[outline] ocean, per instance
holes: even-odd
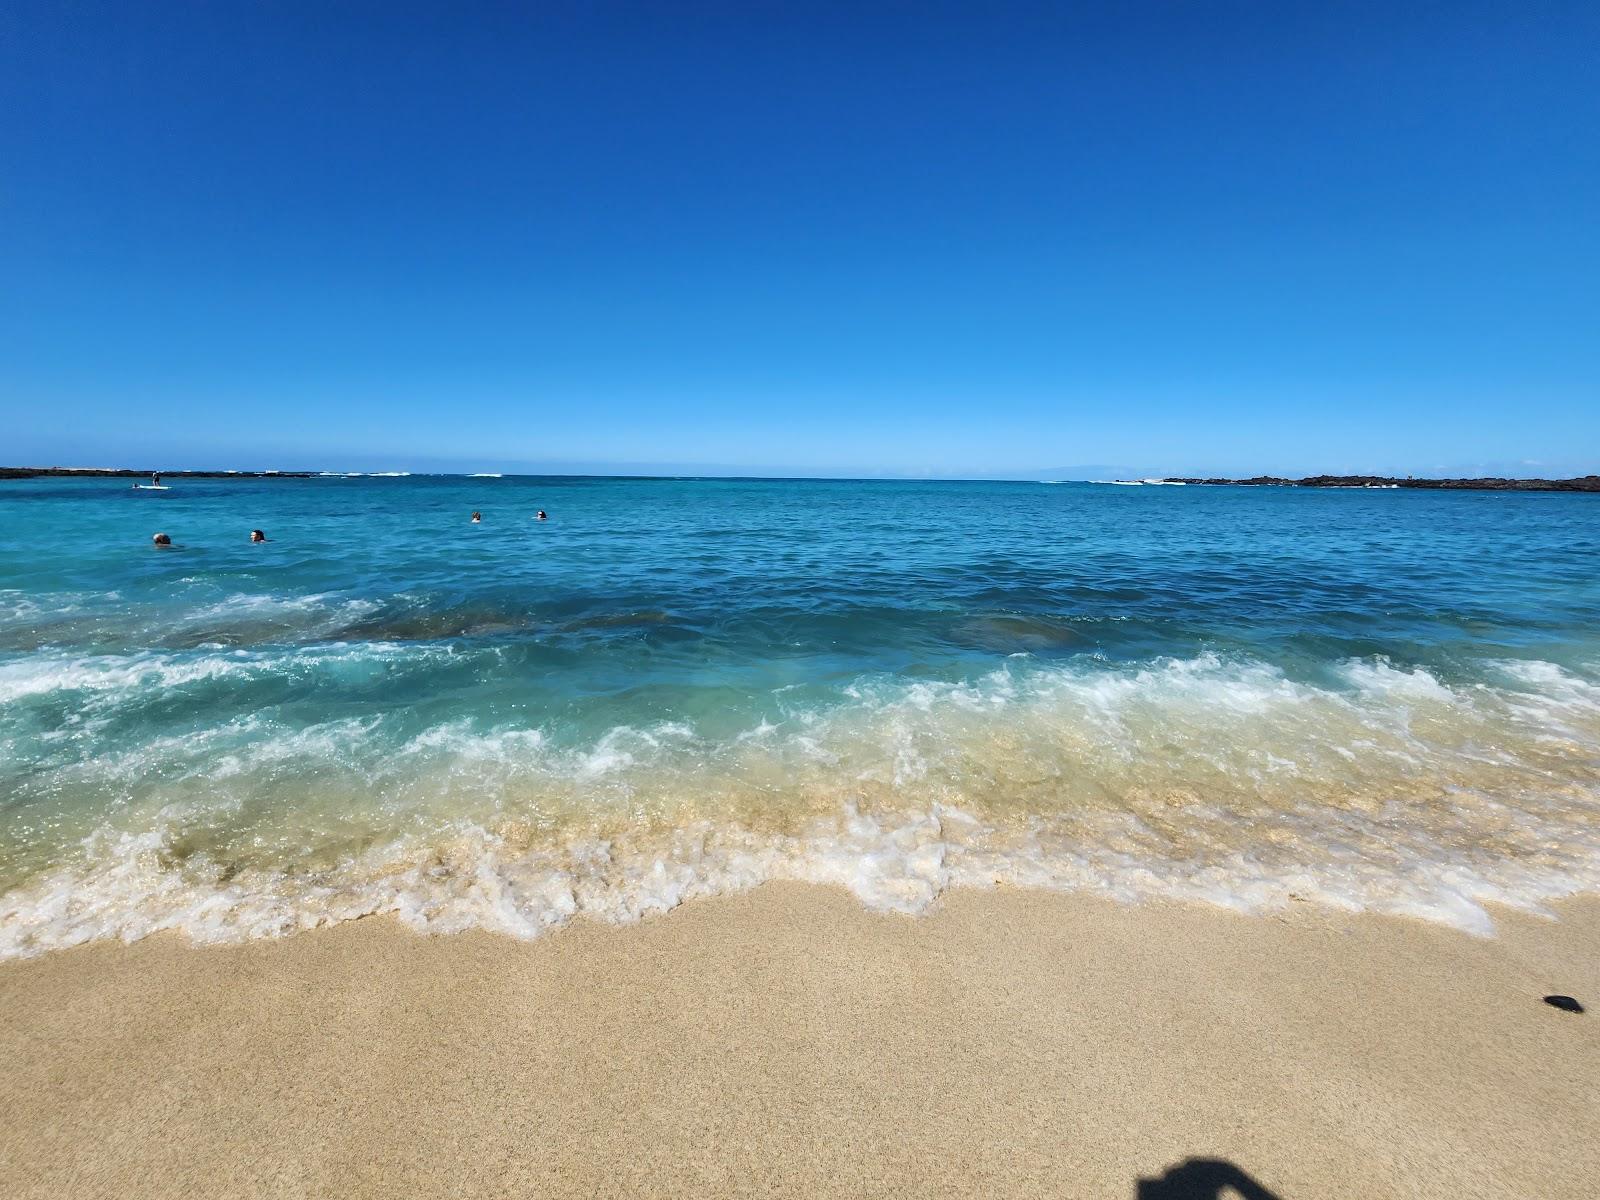
[[[1013,886],[1204,902],[1264,913],[1298,902],[1419,917],[1490,934],[1495,903],[1529,909],[1600,886],[1600,496],[985,482],[332,476],[312,479],[170,479],[168,492],[133,491],[126,480],[40,479],[0,482],[0,957],[174,928],[201,942],[264,937],[385,912],[423,931],[483,928],[529,938],[582,914],[620,922],[778,878],[843,885],[870,908],[916,915],[951,888]]]

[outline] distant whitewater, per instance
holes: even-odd
[[[276,935],[380,912],[437,932],[484,927],[527,938],[582,914],[619,922],[777,878],[837,884],[879,910],[921,913],[950,888],[1012,886],[1195,900],[1263,913],[1296,901],[1416,916],[1488,934],[1496,903],[1527,909],[1600,886],[1600,557],[1592,497],[970,484],[342,477],[290,481],[190,481],[159,508],[174,551],[150,548],[150,503],[113,483],[61,479],[0,484],[0,528],[28,533],[5,547],[0,635],[0,957],[173,928],[204,942]]]

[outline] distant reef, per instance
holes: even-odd
[[[1566,479],[1519,479],[1492,477],[1445,479],[1433,478],[1318,475],[1296,479],[1268,476],[1244,478],[1171,478],[1171,482],[1202,485],[1276,486],[1334,488],[1401,488],[1439,490],[1579,492],[1600,492],[1600,474]]]
[[[192,478],[310,478],[313,472],[265,471],[173,470],[147,470],[95,468],[35,467],[0,467],[0,479],[52,477],[127,478],[147,478],[156,474],[173,479]]]

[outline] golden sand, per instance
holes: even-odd
[[[631,928],[580,924],[532,944],[479,933],[429,939],[378,918],[274,942],[199,949],[173,937],[65,951],[0,966],[0,1193],[8,1197],[822,1195],[1212,1197],[1223,1180],[1247,1178],[1277,1197],[1594,1197],[1600,1182],[1600,901],[1571,902],[1557,922],[1499,912],[1500,936],[1484,940],[1412,920],[1343,915],[1305,905],[1278,919],[1172,905],[1129,907],[1079,897],[1010,891],[951,893],[924,919],[872,915],[842,891],[772,884],[745,896],[699,901]],[[1593,1002],[1585,1015],[1562,1014],[1540,1000],[1555,991]]]

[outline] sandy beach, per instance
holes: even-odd
[[[1569,902],[1556,921],[1498,912],[1499,936],[1484,940],[1425,923],[1299,907],[1281,918],[1013,891],[953,893],[925,919],[873,915],[841,891],[773,884],[747,895],[701,901],[631,927],[580,924],[530,944],[482,933],[426,938],[381,918],[279,940],[208,949],[171,937],[69,950],[0,966],[0,1190],[12,1197],[320,1196],[843,1195],[1211,1196],[1241,1177],[1279,1197],[1592,1196],[1600,1175],[1600,1050],[1594,1011],[1570,1016],[1541,1003],[1547,992],[1600,997],[1600,902]]]

